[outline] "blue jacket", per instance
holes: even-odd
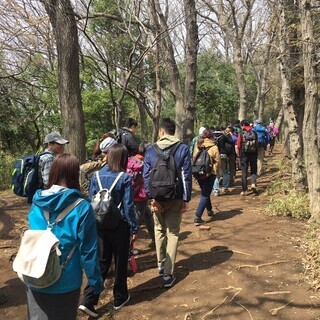
[[[121,202],[120,212],[122,219],[128,223],[130,227],[132,233],[137,233],[138,227],[135,216],[132,187],[131,176],[126,173],[123,173],[116,185],[112,191],[112,196],[114,203],[118,206]],[[100,190],[99,187],[96,176],[98,173],[103,188],[110,188],[119,173],[117,172],[113,172],[110,170],[108,164],[100,170],[95,174],[92,177],[90,185],[89,194],[90,199]]]
[[[187,202],[191,200],[192,182],[192,176],[191,163],[190,152],[188,146],[184,144],[180,144],[175,153],[174,157],[178,170],[181,170],[182,181],[183,187],[183,200]],[[147,195],[150,199],[149,183],[150,179],[149,179],[151,171],[157,162],[158,158],[152,146],[149,146],[146,151],[145,155],[144,162],[143,176]],[[160,148],[161,149],[166,151],[171,149],[169,148],[180,140],[168,135],[161,138],[157,143]]]
[[[71,258],[62,272],[60,279],[50,287],[42,289],[31,289],[39,292],[56,294],[69,292],[81,288],[83,271],[84,270],[90,285],[97,294],[103,291],[104,288],[99,266],[97,247],[97,236],[95,219],[91,205],[87,200],[83,200],[61,221],[57,225],[53,226],[52,231],[60,241],[59,249],[61,250],[61,262],[65,261],[75,242],[77,242],[77,246]],[[54,186],[48,190],[38,190],[34,196],[32,205],[29,212],[28,217],[30,229],[35,230],[43,230],[47,229],[47,223],[43,213],[45,211],[49,211],[51,223],[53,222],[59,213],[67,206],[83,196],[77,189],[69,189],[58,186]]]

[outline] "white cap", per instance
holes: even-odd
[[[207,129],[205,127],[201,127],[199,130],[199,135],[200,135]]]

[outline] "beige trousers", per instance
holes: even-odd
[[[165,211],[161,213],[157,212],[153,212],[154,223],[155,233],[155,239],[157,259],[157,263],[159,268],[164,268],[164,274],[171,275],[174,271],[174,266],[176,258],[178,241],[179,234],[181,221],[181,211],[183,200],[169,200],[164,202],[159,202]]]
[[[262,173],[263,160],[264,160],[265,151],[264,147],[258,147],[258,151],[257,164],[257,174],[259,177]]]

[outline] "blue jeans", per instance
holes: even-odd
[[[222,177],[222,187],[223,189],[227,189],[229,185],[229,178],[228,161],[230,161],[226,158],[221,158],[221,166],[220,170],[217,175],[215,180],[214,183],[213,189],[215,193],[219,193],[220,188],[219,183],[220,178]]]
[[[212,210],[212,206],[210,197],[214,182],[215,178],[213,175],[206,179],[201,180],[198,180],[198,181],[201,191],[200,201],[197,208],[196,213],[196,217],[200,219],[205,209],[209,210],[208,211]]]

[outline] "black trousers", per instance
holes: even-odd
[[[257,175],[257,153],[247,153],[243,152],[240,157],[241,162],[242,180],[242,191],[246,191],[247,189],[247,183],[248,167],[250,164],[251,178],[251,183],[255,184],[256,183]]]
[[[101,271],[101,275],[104,281],[106,279],[112,260],[112,256],[114,257],[115,265],[115,278],[113,292],[115,305],[121,303],[126,300],[128,295],[127,280],[128,258],[129,251],[130,229],[128,223],[122,220],[121,219],[119,225],[113,230],[98,230],[98,238],[99,262]],[[99,300],[99,294],[95,294],[88,283],[84,290],[83,298],[81,304],[89,306],[97,305]]]

